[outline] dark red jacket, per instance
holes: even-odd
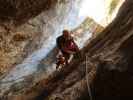
[[[58,37],[56,41],[57,45],[57,46],[62,52],[66,52],[66,54],[68,50],[69,51],[75,52],[79,51],[79,49],[77,45],[74,41],[73,38],[69,39],[67,39],[62,36],[61,36],[59,37]]]

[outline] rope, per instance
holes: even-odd
[[[88,74],[88,70],[87,66],[88,62],[88,56],[86,54],[86,80],[87,84],[88,92],[90,99],[91,100],[93,100],[91,89],[89,83],[89,81],[88,76],[89,78]]]

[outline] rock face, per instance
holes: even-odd
[[[54,3],[57,3],[57,0],[39,0],[41,1],[35,0],[0,0],[1,7],[0,8],[0,20],[3,21],[13,21],[15,23],[20,25],[21,23],[25,22],[32,17],[34,17],[42,12],[42,11],[47,10],[56,4]]]
[[[22,90],[22,88],[26,88],[26,86],[29,86],[35,83],[34,82],[34,75],[38,76],[34,73],[33,74],[32,70],[36,70],[35,72],[41,74],[37,71],[39,70],[40,72],[40,69],[44,71],[45,70],[45,66],[41,67],[34,67],[37,63],[41,61],[43,58],[47,56],[48,52],[50,52],[50,49],[56,45],[53,44],[55,37],[56,36],[57,36],[59,32],[59,30],[64,22],[64,20],[67,16],[70,10],[71,6],[73,6],[71,1],[64,2],[62,1],[58,1],[58,3],[51,8],[50,8],[46,11],[45,11],[34,18],[29,20],[21,25],[17,26],[13,23],[7,22],[9,21],[5,22],[1,25],[1,33],[4,33],[9,34],[5,36],[5,34],[0,34],[2,35],[0,55],[1,55],[0,62],[1,67],[0,70],[1,74],[0,79],[0,98],[4,99],[3,98],[2,95],[6,96],[7,98],[10,94],[11,96],[11,91],[15,92],[17,88],[17,90]],[[19,81],[17,79],[23,78],[24,74],[25,75],[29,76],[26,79],[29,84],[25,84],[25,80],[19,83],[21,84],[17,84],[14,82]],[[33,75],[29,75],[32,71]],[[40,79],[37,78],[36,77],[35,81]],[[11,18],[11,22],[13,21]],[[30,79],[30,83],[28,79]],[[44,78],[46,75],[45,73]],[[47,61],[46,62],[49,64]]]
[[[44,17],[44,14],[37,16],[38,14],[39,14],[43,11],[47,10],[48,11],[55,8],[57,1],[58,0],[40,0],[42,1],[34,0],[0,0],[0,5],[1,3],[0,10],[0,23],[1,21],[0,31],[1,35],[0,36],[1,43],[0,44],[0,57],[1,55],[0,64],[1,68],[0,69],[0,74],[5,73],[6,71],[6,69],[10,68],[23,60],[22,58],[26,57],[26,54],[27,56],[29,52],[33,52],[33,50],[38,48],[39,44],[41,41],[41,37],[43,37],[43,31],[44,31],[43,27],[45,27]],[[54,16],[56,16],[54,13],[57,12],[53,10],[53,17]],[[35,17],[36,16],[36,18],[32,19],[31,18]],[[19,27],[15,26],[18,25],[19,25]],[[51,13],[46,13],[49,14]],[[51,16],[52,18],[52,15],[49,16]],[[48,16],[45,17],[48,17],[49,15]]]
[[[38,48],[39,45],[38,44],[40,40],[41,35],[42,37],[42,32],[40,32],[40,27],[35,24],[35,26],[33,26],[27,23],[28,24],[26,24],[22,26],[17,28],[18,27],[13,27],[9,25],[5,26],[1,26],[0,29],[0,41],[1,39],[0,46],[0,56],[1,54],[0,63],[0,74],[4,73],[11,68],[22,61],[25,56],[29,54],[31,50],[32,51]],[[38,37],[36,37],[36,34],[38,34]],[[41,24],[39,21],[38,22]],[[32,47],[31,45],[32,43]],[[30,50],[29,48],[30,46]],[[11,28],[13,29],[10,29]]]
[[[131,51],[133,49],[131,45],[132,41],[133,33],[132,34],[133,29],[132,25],[133,21],[132,17],[133,15],[133,11],[132,13],[133,6],[132,8],[133,1],[131,0],[126,0],[119,12],[116,19],[114,20],[112,24],[111,24],[106,28],[104,32],[103,39],[99,41],[98,45],[95,45],[95,48],[92,49],[98,48],[100,49],[93,53],[100,53],[104,54],[102,59],[103,59],[101,63],[99,64],[96,78],[93,83],[94,95],[96,98],[96,100],[100,99],[98,98],[103,98],[107,96],[113,97],[115,100],[118,98],[123,99],[124,96],[128,96],[128,97],[132,96],[133,88],[131,84],[133,83],[132,76],[132,65],[131,63],[133,55]]]
[[[133,55],[132,50],[133,49],[131,45],[133,41],[132,42],[133,32],[132,34],[133,28],[132,26],[133,22],[133,11],[132,13],[133,6],[132,8],[133,1],[131,0],[126,0],[123,5],[120,9],[118,14],[114,21],[100,34],[93,40],[90,42],[86,48],[84,48],[83,52],[85,55],[89,54],[88,61],[88,67],[91,66],[94,71],[90,70],[92,71],[88,74],[90,75],[91,73],[96,71],[96,78],[93,74],[91,75],[95,77],[93,81],[90,80],[94,77],[89,77],[89,81],[91,84],[93,96],[94,100],[105,99],[103,100],[111,99],[115,100],[122,99],[126,96],[131,97],[132,95],[133,90],[132,81],[133,83],[132,76],[132,59]],[[80,85],[76,85],[80,82],[82,85],[80,89],[77,86],[78,91],[84,94],[87,93],[87,88],[84,88],[84,92],[81,92],[82,88],[87,84],[82,81],[77,81],[73,86],[75,86],[75,85],[80,87]],[[66,89],[63,90],[65,91],[68,89],[74,89],[74,87],[70,87]],[[69,91],[69,92],[70,94],[74,92]],[[84,59],[82,63],[86,60],[83,58]],[[61,92],[55,92],[58,93],[63,93]],[[70,99],[73,100],[78,100],[76,99]],[[59,85],[58,89],[61,86]],[[84,99],[79,99],[82,100],[86,100]],[[71,95],[68,96],[67,94],[68,98]],[[78,74],[77,77],[79,77]]]
[[[51,35],[55,33],[55,29],[56,31],[58,26],[59,28],[64,19],[67,14],[68,14],[69,8],[67,10],[66,6],[70,6],[70,4],[68,1],[67,3],[59,2],[59,0],[57,4],[55,4],[56,0],[50,1],[43,0],[40,2],[30,0],[28,1],[20,0],[19,2],[18,0],[16,1],[9,0],[3,1],[2,0],[0,1],[2,6],[0,8],[1,13],[0,18],[1,22],[0,29],[0,54],[1,58],[0,59],[0,75],[2,75],[12,68],[18,64],[23,61],[23,59],[27,57],[29,55],[34,51],[40,48],[43,42]],[[16,9],[14,13],[12,12],[13,8],[10,8],[10,6],[14,7],[14,9]],[[7,5],[7,7],[5,10],[4,6]],[[47,11],[44,10],[48,7]],[[46,2],[47,6],[44,6]],[[18,23],[19,26],[15,26],[18,25],[15,23]],[[15,19],[17,18],[17,17],[21,19]],[[43,13],[40,12],[43,10]],[[35,12],[35,15],[32,13]],[[49,5],[53,5],[52,7]],[[38,8],[36,7],[40,7],[40,9]],[[14,14],[15,15],[12,15],[10,14]],[[20,15],[20,16],[18,15],[19,13]],[[8,14],[9,14],[9,15],[5,15]],[[36,18],[31,18],[34,17]],[[57,10],[58,8],[58,12]],[[9,20],[8,18],[9,16]]]
[[[46,79],[42,79],[37,83],[32,85],[32,86],[25,89],[18,93],[18,88],[20,84],[14,85],[14,87],[12,86],[14,94],[10,93],[10,91],[5,92],[3,97],[2,95],[1,98],[3,100],[44,100],[42,99],[48,100],[52,98],[56,98],[56,97],[62,100],[89,100],[88,89],[89,89],[87,84],[88,82],[91,86],[92,94],[92,98],[95,100],[99,100],[99,98],[105,100],[109,99],[118,100],[117,98],[121,98],[120,99],[124,96],[132,96],[133,89],[132,82],[133,84],[132,73],[132,63],[133,55],[132,50],[133,48],[131,44],[133,43],[133,26],[132,28],[133,20],[133,1],[131,0],[126,0],[122,7],[121,7],[117,16],[113,22],[103,31],[94,38],[81,52],[81,54],[80,59],[74,59],[70,65],[65,67],[60,71],[56,71]],[[4,40],[8,43],[6,38],[7,38],[11,41],[15,41],[16,42],[8,42],[11,43],[16,44],[21,42],[24,41],[29,41],[24,43],[23,45],[21,44],[19,48],[24,48],[26,47],[28,43],[31,42],[30,34],[28,35],[22,32],[26,29],[22,24],[21,28],[19,26],[19,32],[12,32],[14,28],[11,30],[4,26],[2,32],[6,32],[11,31],[11,35],[6,35],[10,37],[5,37],[1,36],[2,41],[5,41]],[[31,21],[28,25],[34,26],[35,25]],[[31,78],[30,76],[26,79],[30,82],[31,82]],[[1,55],[4,54],[5,56],[5,52],[3,53],[1,49]],[[1,89],[0,93],[2,94],[3,90]],[[52,12],[47,15],[54,13],[53,10]],[[40,34],[40,38],[42,36],[41,32]],[[21,55],[17,53],[16,53],[15,55]],[[8,56],[7,55],[6,59],[10,57]],[[47,16],[48,19],[51,16]],[[35,41],[34,37],[33,42]],[[36,48],[34,47],[33,51]],[[18,58],[13,57],[16,59]],[[54,16],[51,17],[54,18]],[[41,22],[43,22],[42,19]],[[57,25],[60,23],[56,24]],[[52,24],[47,24],[50,25]],[[20,29],[22,30],[21,32]],[[36,33],[35,36],[36,38]]]
[[[88,55],[86,68],[89,72],[90,73],[86,72],[88,76],[87,79],[88,83],[90,83],[92,88],[92,96],[94,100],[99,100],[99,98],[105,100],[109,99],[110,100],[114,99],[112,100],[124,99],[123,97],[127,96],[131,98],[133,90],[132,82],[133,84],[132,75],[132,59],[133,55],[132,50],[133,49],[131,45],[133,41],[132,42],[133,33],[133,29],[132,25],[133,21],[133,1],[131,0],[126,0],[122,6],[121,7],[117,16],[113,22],[100,34],[94,39],[82,50],[83,56],[84,57],[80,57],[81,59],[76,61],[76,58],[70,65],[65,68],[63,68],[61,72],[56,72],[48,78],[50,79],[43,80],[36,84],[33,88],[28,90],[29,91],[24,93],[28,96],[27,97],[35,98],[37,94],[39,96],[36,98],[41,98],[40,100],[46,99],[50,100],[46,97],[52,98],[57,97],[61,99],[62,100],[89,100],[87,87],[86,77],[85,70],[85,65],[84,65],[86,60],[84,55]],[[25,98],[25,94],[19,97],[21,97]],[[69,81],[72,80],[74,81]],[[29,97],[28,95],[29,92]]]

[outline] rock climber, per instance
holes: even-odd
[[[70,56],[78,52],[79,50],[79,48],[75,42],[72,36],[71,37],[71,32],[70,32],[67,30],[63,30],[62,34],[63,33],[61,36],[57,37],[56,42],[58,50],[62,53],[62,57],[66,58],[65,59],[65,63],[66,65],[70,63],[68,62],[70,58]]]

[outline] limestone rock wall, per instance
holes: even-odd
[[[58,26],[60,27],[60,26],[63,21],[69,10],[69,7],[67,10],[66,6],[70,6],[70,5],[69,1],[68,3],[58,1],[58,3],[57,4],[53,3],[57,1],[49,1],[43,0],[42,2],[38,1],[26,1],[22,0],[18,1],[7,0],[4,2],[5,1],[0,1],[2,5],[0,9],[2,11],[0,17],[2,20],[0,27],[0,57],[1,55],[0,62],[0,75],[4,74],[5,73],[9,70],[14,67],[18,64],[22,62],[24,58],[25,58],[29,55],[34,51],[42,47],[44,41],[51,35],[54,34]],[[19,6],[19,7],[14,9],[18,9],[12,17],[9,13],[13,14],[12,9],[10,8],[8,8],[8,6],[12,6],[14,7]],[[5,16],[5,20],[8,20],[8,21],[4,21],[2,16]],[[16,20],[13,19],[17,17],[21,19]],[[6,5],[8,5],[7,6],[6,10],[3,6]],[[23,20],[25,20],[26,22],[19,23]],[[2,12],[6,14],[9,14],[9,15],[6,15],[2,14]],[[44,9],[46,8],[48,8],[46,12]],[[34,16],[33,12],[37,12]],[[16,22],[20,24],[16,26]],[[33,8],[28,8],[30,6]],[[40,9],[36,7],[41,7]],[[41,14],[41,10],[43,10],[43,11]],[[19,12],[20,16],[16,14],[18,14]],[[8,19],[10,16],[10,21]],[[52,8],[50,5],[53,5]],[[42,6],[45,5],[46,2],[46,6]],[[28,11],[27,9],[28,9],[30,10]],[[33,10],[31,9],[34,8]]]
[[[0,12],[1,12],[0,16],[0,20],[3,22],[4,21],[12,21],[12,22],[17,24],[17,23],[19,24],[25,22],[32,17],[34,17],[43,11],[48,9],[52,7],[54,7],[55,3],[57,3],[57,0],[38,0],[40,1],[36,0],[0,0],[1,7],[0,8]]]

